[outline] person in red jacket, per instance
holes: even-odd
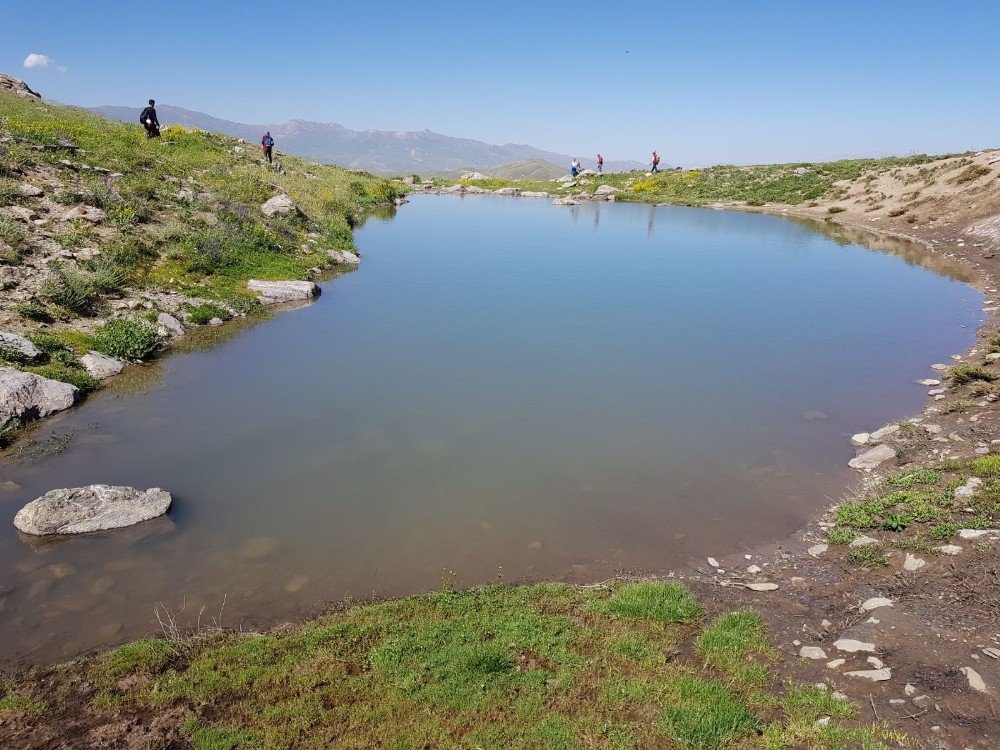
[[[597,156],[597,172],[602,174],[603,170],[603,162],[604,164],[603,156],[599,153]]]
[[[660,157],[655,150],[652,154],[652,163],[651,172],[654,173],[658,172],[658,165],[660,161]]]
[[[262,137],[261,142],[263,153],[269,164],[272,164],[272,153],[274,141],[269,131],[267,131]]]

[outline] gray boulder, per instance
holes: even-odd
[[[80,392],[75,386],[8,367],[0,367],[0,429],[45,417],[73,406]]]
[[[896,456],[896,452],[891,447],[884,445],[879,445],[864,452],[847,463],[853,469],[864,471],[869,471],[877,467],[882,463]]]
[[[157,318],[157,324],[161,331],[161,335],[165,335],[174,338],[178,338],[184,336],[185,332],[184,326],[178,319],[166,312],[160,312]]]
[[[81,357],[80,361],[89,374],[96,379],[101,380],[111,377],[120,373],[124,367],[124,363],[117,359],[95,351],[91,351]]]
[[[275,281],[249,280],[247,285],[250,290],[256,292],[261,303],[267,305],[312,299],[320,292],[317,285],[310,281],[285,280]]]
[[[165,514],[173,501],[170,493],[159,488],[152,488],[145,491],[130,487],[96,484],[85,487],[53,490],[25,505],[15,516],[14,525],[21,532],[34,535],[77,534],[127,527]]]
[[[355,253],[348,251],[330,250],[328,254],[330,258],[335,264],[342,265],[357,265],[360,263],[360,259]]]
[[[292,201],[290,197],[284,194],[280,194],[271,198],[261,206],[261,210],[266,216],[271,217],[277,215],[300,215],[304,216],[304,212]]]
[[[493,191],[495,195],[511,196],[515,196],[520,194],[520,189],[515,187],[508,186],[497,189]]]
[[[4,332],[0,331],[0,350],[6,350],[19,359],[30,361],[34,360],[42,356],[42,350],[24,336],[17,334]]]
[[[520,194],[524,197],[535,198],[545,198],[550,197],[549,193],[545,191],[526,191]]]
[[[91,206],[80,205],[70,209],[62,215],[62,220],[67,221],[78,219],[82,219],[92,223],[97,223],[107,218],[106,212],[99,208]]]
[[[566,205],[579,205],[579,201],[578,201],[571,197],[565,197],[561,198],[558,198],[553,201],[553,205],[565,206]]]
[[[595,190],[595,195],[607,195],[616,193],[621,192],[620,189],[608,184],[602,184]]]
[[[41,99],[40,95],[28,87],[23,80],[8,75],[0,72],[0,90],[11,92],[21,96],[30,98]]]

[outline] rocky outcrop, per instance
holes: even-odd
[[[171,314],[162,311],[157,317],[157,323],[162,335],[172,338],[179,338],[184,336],[185,332],[183,324]]]
[[[70,407],[75,403],[79,395],[79,391],[75,386],[8,367],[0,367],[0,429],[42,418]]]
[[[259,301],[265,305],[270,305],[311,299],[318,295],[319,289],[317,285],[310,281],[283,280],[277,281],[250,280],[247,284],[248,289],[257,293]]]
[[[0,90],[14,93],[26,97],[41,99],[41,95],[34,91],[22,80],[0,72]]]
[[[284,194],[280,194],[271,198],[261,205],[261,210],[264,215],[270,217],[277,215],[291,215],[304,216],[304,213],[294,201],[288,196]]]
[[[107,214],[102,209],[91,206],[80,205],[72,208],[63,214],[62,219],[68,221],[76,219],[81,219],[93,223],[99,222],[107,218]]]
[[[42,350],[27,338],[18,334],[4,332],[0,331],[0,352],[24,361],[32,361],[42,356]]]
[[[103,380],[118,374],[124,369],[124,363],[117,359],[95,351],[91,351],[80,358],[80,362],[91,376],[98,380]]]
[[[344,250],[330,250],[328,254],[332,262],[339,265],[357,265],[360,263],[360,259],[355,253]]]
[[[21,532],[33,535],[78,534],[126,527],[163,515],[171,505],[172,499],[170,493],[156,487],[144,491],[131,487],[96,484],[85,487],[53,490],[25,505],[15,516],[14,525]]]

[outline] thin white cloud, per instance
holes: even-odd
[[[22,64],[26,68],[42,68],[49,67],[53,60],[44,54],[36,53],[29,53]]]

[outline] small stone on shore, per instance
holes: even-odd
[[[891,679],[891,668],[882,668],[871,670],[859,670],[844,673],[848,676],[865,679],[877,682],[880,681],[886,681]]]
[[[767,582],[762,582],[758,583],[752,583],[746,584],[746,588],[755,591],[763,592],[776,590],[779,588],[778,584]]]
[[[827,656],[826,652],[821,647],[813,646],[802,646],[799,651],[799,657],[815,660],[825,660]]]
[[[812,546],[808,549],[807,553],[812,557],[817,558],[824,554],[829,549],[829,545],[825,543],[821,543]]]
[[[891,447],[884,445],[880,445],[866,451],[848,462],[849,467],[858,470],[865,471],[869,471],[877,467],[884,462],[895,457],[897,453]]]
[[[860,609],[861,612],[868,612],[885,607],[894,607],[892,600],[884,597],[872,597],[861,604]]]

